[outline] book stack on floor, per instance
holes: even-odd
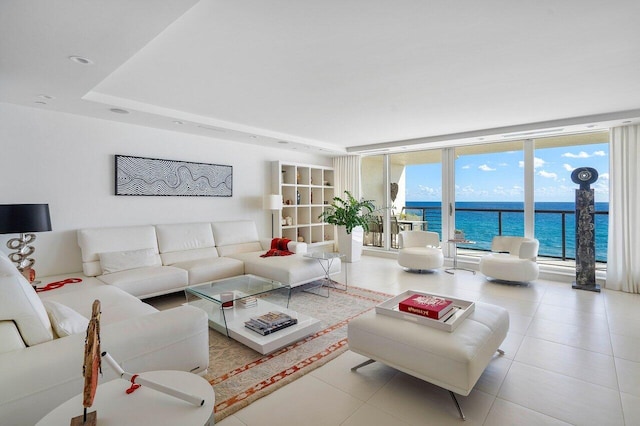
[[[401,311],[410,313],[437,320],[441,319],[450,313],[453,313],[454,306],[452,301],[441,297],[429,295],[415,294],[410,297],[402,301],[398,305],[398,309]]]
[[[268,313],[257,317],[252,318],[248,321],[245,322],[245,327],[262,335],[267,335],[290,326],[297,324],[297,319],[290,316],[284,313],[276,311],[272,311]]]
[[[238,300],[237,302],[240,307],[247,308],[257,306],[258,302],[256,297],[252,296],[250,296]]]

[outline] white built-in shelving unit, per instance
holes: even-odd
[[[282,197],[283,205],[280,218],[276,220],[275,235],[295,241],[299,241],[299,236],[312,247],[321,246],[333,246],[335,235],[335,226],[324,223],[318,218],[322,212],[332,202],[334,195],[334,169],[327,167],[274,161],[272,165],[272,192]],[[291,218],[291,224],[282,224],[282,219]]]

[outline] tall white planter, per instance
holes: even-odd
[[[346,234],[346,226],[338,226],[338,242],[339,252],[347,257],[343,261],[351,263],[360,261],[362,255],[364,231],[361,226],[356,227],[353,229],[351,234]]]

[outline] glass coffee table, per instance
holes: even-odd
[[[240,275],[186,288],[185,293],[187,304],[192,305],[204,310],[209,317],[209,327],[263,354],[267,354],[316,332],[320,330],[320,320],[295,311],[288,308],[291,292],[291,288],[279,282],[253,275]],[[298,323],[264,336],[245,327],[245,322],[273,311],[278,311],[297,319]],[[254,299],[256,303],[245,303]]]

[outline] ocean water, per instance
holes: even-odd
[[[520,236],[524,234],[524,204],[519,202],[456,202],[456,228],[464,231],[467,238],[477,243],[464,248],[472,249],[489,250],[493,236],[498,235],[501,221],[501,235],[516,235]],[[564,222],[564,257],[568,259],[575,259],[575,202],[537,202],[535,206],[535,236],[540,242],[539,256],[563,258],[563,220]],[[606,262],[607,256],[608,214],[609,207],[608,203],[595,203],[595,233],[596,261]],[[404,212],[421,215],[423,209],[410,210],[417,207],[423,208],[428,222],[428,229],[439,233],[441,237],[441,204],[437,202],[408,201]],[[490,210],[502,210],[501,219],[498,212]],[[473,211],[457,210],[459,209],[472,209]]]

